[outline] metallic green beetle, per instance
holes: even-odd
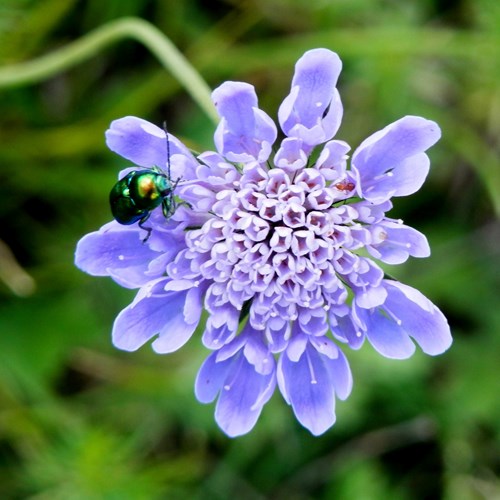
[[[158,171],[151,169],[131,171],[114,185],[110,193],[110,203],[113,216],[120,224],[129,225],[139,221],[140,227],[145,228],[141,225],[146,221],[149,216],[151,211],[161,205],[166,218],[170,217],[173,213],[175,209],[175,202],[173,196],[173,192],[177,183],[172,183],[167,175]]]
[[[152,229],[143,225],[149,217],[152,211],[161,205],[165,218],[172,216],[176,208],[176,203],[174,197],[174,191],[179,181],[172,182],[170,175],[170,150],[168,136],[165,125],[167,146],[168,170],[166,174],[158,168],[132,170],[115,184],[111,190],[109,198],[112,214],[116,221],[124,225],[130,225],[138,222],[140,227],[148,232],[144,242],[150,237]]]

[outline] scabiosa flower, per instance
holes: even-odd
[[[318,436],[335,423],[335,398],[347,399],[352,387],[351,370],[339,345],[358,350],[366,338],[379,353],[390,358],[407,358],[415,351],[415,341],[428,355],[440,354],[451,345],[451,333],[443,313],[418,291],[387,277],[377,261],[397,265],[412,257],[427,257],[430,252],[425,235],[388,216],[392,197],[412,194],[422,186],[430,167],[426,150],[440,138],[440,130],[435,122],[408,115],[367,138],[353,153],[348,167],[349,144],[333,139],[341,123],[342,107],[336,84],[342,65],[336,54],[323,48],[306,52],[297,62],[290,92],[279,108],[278,117],[284,139],[277,144],[277,126],[259,107],[254,87],[242,82],[226,82],[213,92],[213,99],[221,119],[215,133],[216,152],[206,152],[195,158],[178,139],[169,134],[171,178],[180,179],[175,194],[184,201],[169,220],[157,208],[145,224],[151,228],[150,237],[144,242],[145,231],[136,224],[125,227],[113,221],[80,240],[76,253],[76,265],[92,275],[109,276],[125,287],[140,288],[134,301],[117,316],[113,330],[113,343],[120,349],[134,351],[153,338],[152,348],[160,354],[175,351],[189,340],[199,323],[204,308],[208,315],[201,341],[212,352],[200,368],[195,385],[196,396],[202,403],[216,401],[215,420],[230,437],[248,433],[277,386],[301,424]],[[163,130],[139,118],[127,117],[113,122],[106,134],[108,147],[140,168],[168,167],[167,144]]]

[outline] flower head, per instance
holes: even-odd
[[[138,225],[122,226],[114,221],[79,241],[75,263],[89,274],[110,276],[123,286],[140,289],[134,301],[118,315],[113,328],[113,343],[119,348],[132,351],[154,338],[152,348],[159,353],[173,352],[189,340],[199,323],[203,308],[209,313],[201,340],[211,352],[198,373],[195,388],[197,398],[204,403],[217,399],[216,421],[229,436],[243,435],[253,427],[276,385],[302,425],[318,436],[335,423],[335,398],[347,399],[352,387],[351,370],[339,344],[357,350],[366,338],[378,352],[389,358],[407,358],[415,351],[415,342],[428,354],[437,355],[451,346],[450,328],[441,312],[417,290],[386,277],[377,261],[389,264],[403,263],[410,257],[427,257],[430,252],[425,235],[387,216],[393,196],[405,196],[419,190],[429,170],[429,159],[425,151],[441,137],[436,122],[408,115],[367,138],[353,153],[348,167],[349,144],[333,138],[340,125],[343,111],[336,83],[342,67],[339,57],[326,48],[306,52],[297,62],[290,92],[277,113],[284,139],[278,144],[276,124],[259,108],[254,88],[247,83],[225,82],[212,95],[221,119],[214,136],[217,152],[206,152],[195,158],[179,140],[169,134],[170,155],[168,159],[165,132],[140,118],[127,117],[113,122],[106,135],[109,148],[141,168],[171,167],[172,178],[181,178],[174,193],[184,201],[168,220],[158,207],[147,221],[151,236],[144,242],[144,229]]]

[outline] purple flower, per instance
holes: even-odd
[[[124,227],[114,221],[81,239],[76,250],[76,266],[93,275],[110,276],[123,286],[140,289],[134,301],[118,315],[113,330],[113,342],[118,348],[133,351],[153,338],[152,348],[159,353],[173,352],[187,342],[200,322],[204,309],[208,314],[201,341],[211,352],[198,373],[195,396],[204,404],[216,400],[216,422],[231,437],[249,432],[277,386],[301,424],[318,436],[335,423],[335,400],[348,398],[352,385],[350,367],[338,344],[357,350],[366,338],[379,353],[390,358],[409,358],[417,343],[430,356],[444,352],[452,343],[449,327],[442,313],[417,290],[387,278],[377,261],[397,265],[412,257],[427,257],[430,252],[425,235],[387,216],[393,196],[405,196],[419,190],[429,170],[429,159],[425,151],[440,138],[440,128],[432,121],[408,115],[367,138],[353,153],[348,167],[349,144],[333,139],[342,119],[342,107],[336,84],[342,66],[339,57],[327,49],[306,51],[297,63],[291,89],[277,113],[284,139],[276,145],[277,127],[270,117],[259,108],[254,88],[246,83],[226,82],[212,93],[221,120],[214,135],[217,152],[206,152],[195,158],[181,142],[169,134],[172,179],[181,178],[174,194],[184,201],[168,221],[158,207],[145,224],[151,228],[150,237],[144,242],[145,231],[136,224]],[[127,117],[113,122],[106,135],[109,148],[139,167],[167,169],[167,144],[164,131],[139,118]]]

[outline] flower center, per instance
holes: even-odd
[[[335,202],[350,195],[351,183],[338,181],[329,184],[320,171],[314,168],[306,168],[290,174],[279,168],[267,171],[258,165],[245,171],[237,188],[220,191],[212,210],[215,216],[206,222],[201,229],[187,232],[188,249],[183,253],[190,263],[189,269],[179,269],[172,265],[166,270],[172,278],[194,279],[200,277],[213,282],[207,291],[206,306],[211,311],[229,304],[240,311],[246,301],[252,300],[251,319],[254,328],[262,328],[270,318],[296,319],[302,308],[327,310],[333,305],[338,306],[346,302],[347,292],[337,273],[343,269],[335,264],[342,261],[345,250],[353,240],[349,228],[354,225],[355,210],[332,206]]]

